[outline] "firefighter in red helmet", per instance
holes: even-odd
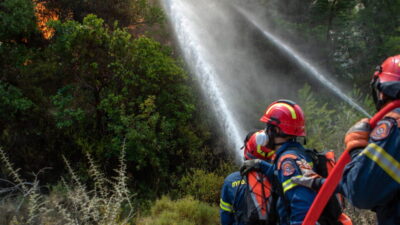
[[[264,137],[264,130],[260,130],[255,132],[253,131],[248,133],[248,134],[245,139],[243,149],[244,147],[244,156],[245,160],[258,159],[266,161],[272,163],[274,158],[275,158],[275,151],[266,147],[266,146],[262,145],[262,144]]]
[[[374,210],[377,214],[378,224],[400,224],[400,115],[400,108],[397,108],[385,116],[382,120],[378,122],[375,128],[371,131],[366,119],[364,119],[353,126],[347,133],[345,137],[345,144],[353,150],[351,151],[352,161],[345,168],[341,184],[344,194],[356,207]],[[373,76],[371,83],[373,96],[377,110],[379,110],[393,100],[400,99],[400,55],[387,58],[377,69]]]
[[[316,191],[311,188],[302,186],[295,184],[292,180],[303,175],[301,171],[300,165],[305,166],[315,174],[313,165],[319,164],[313,157],[314,155],[310,153],[312,150],[305,149],[297,140],[297,138],[306,136],[304,114],[300,106],[292,101],[286,100],[279,100],[272,103],[266,110],[260,120],[266,124],[266,128],[262,135],[258,136],[258,143],[276,151],[276,155],[273,164],[259,160],[251,160],[245,161],[241,169],[242,173],[255,169],[261,170],[270,179],[275,181],[273,187],[278,195],[277,208],[279,219],[279,224],[301,224],[313,201],[316,195]],[[324,212],[319,221],[321,225],[332,224],[351,224],[351,221],[346,223],[344,219],[348,220],[347,216],[342,215],[342,210],[337,199],[332,199],[331,202]]]
[[[222,225],[239,225],[262,224],[276,225],[276,213],[267,210],[267,204],[272,205],[271,188],[271,184],[266,176],[260,172],[254,171],[251,173],[245,175],[241,175],[239,171],[232,173],[226,177],[221,191],[220,208],[220,217]],[[257,144],[257,138],[263,133],[262,129],[261,131],[253,131],[248,133],[244,141],[244,161],[253,159],[264,160],[271,163],[275,155],[273,151],[264,146]],[[256,214],[261,216],[248,216],[253,213],[249,213],[251,208],[246,204],[251,204],[256,206],[258,213]],[[252,197],[253,201],[249,202],[247,199],[247,195]],[[250,185],[252,191],[251,193],[247,192]],[[254,196],[264,196],[264,199],[258,198]]]
[[[376,70],[372,78],[371,83],[372,95],[376,106],[378,110],[390,101],[400,98],[400,54],[392,57],[387,58],[380,66],[377,66]]]
[[[299,105],[289,100],[279,100],[272,103],[266,110],[260,121],[267,124],[262,136],[259,137],[258,143],[276,151],[276,158],[273,164],[258,160],[249,160],[245,161],[241,169],[243,174],[252,169],[259,169],[271,179],[275,179],[278,184],[274,186],[279,195],[277,204],[277,208],[280,224],[301,224],[316,195],[314,191],[308,188],[297,185],[291,182],[291,178],[301,175],[296,161],[303,160],[311,164],[312,159],[307,155],[302,145],[296,141],[297,137],[302,137],[306,135],[305,128],[305,121],[303,112]]]
[[[367,119],[363,119],[350,128],[345,137],[345,147],[351,149],[350,154],[352,159],[350,163],[345,167],[339,189],[357,208],[370,209],[376,212],[378,224],[383,225],[389,225],[400,224],[400,108],[397,108],[380,120],[372,132]],[[387,104],[394,100],[400,99],[400,55],[396,55],[388,58],[378,67],[372,78],[371,83],[372,93],[377,110],[379,110]],[[306,186],[320,186],[324,182],[324,178],[317,178],[312,173],[308,173],[309,176],[295,180],[296,183]]]

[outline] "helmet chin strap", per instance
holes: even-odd
[[[371,83],[372,94],[373,100],[375,104],[377,111],[378,111],[382,108],[385,103],[385,101],[384,100],[380,98],[379,93],[380,93],[379,82],[379,78],[375,78]]]
[[[381,92],[378,90],[375,92],[376,94],[374,98],[375,106],[376,106],[376,110],[378,111],[384,107],[388,102],[391,99],[389,98],[384,96],[382,99],[380,95]]]
[[[284,144],[285,143],[289,141],[294,141],[297,139],[295,138],[291,138],[287,140],[282,142],[275,143],[275,146],[279,146]]]
[[[290,140],[295,139],[295,138],[290,139],[282,142],[275,142],[275,138],[277,137],[281,137],[282,135],[283,134],[278,134],[275,129],[275,126],[267,124],[266,131],[267,136],[268,134],[269,140],[266,146],[267,148],[274,149],[278,146],[280,146],[284,144],[285,143]]]

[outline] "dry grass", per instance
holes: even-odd
[[[156,201],[154,205],[151,209],[151,214],[147,217],[138,218],[136,222],[139,225],[206,225],[216,225],[220,224],[219,217],[219,207],[210,205],[206,203],[196,200],[192,197],[189,196],[175,201],[172,200],[168,197],[165,196],[160,199]]]
[[[352,219],[353,225],[375,225],[376,223],[376,218],[375,213],[369,210],[364,210],[358,209],[352,206],[348,205],[345,211],[346,214]]]
[[[66,158],[64,160],[72,181],[68,182],[61,177],[62,186],[64,190],[64,194],[54,192],[49,195],[41,195],[40,190],[39,181],[36,179],[30,183],[24,181],[8,158],[4,151],[0,148],[0,158],[13,181],[8,181],[10,188],[4,188],[0,189],[1,198],[0,205],[0,224],[7,224],[11,225],[24,224],[34,225],[39,224],[58,225],[56,224],[71,225],[117,225],[130,224],[134,216],[134,208],[131,201],[133,194],[131,194],[127,186],[126,166],[125,157],[125,148],[123,147],[119,161],[121,166],[115,170],[116,176],[109,179],[101,172],[89,153],[86,155],[90,166],[88,171],[89,175],[93,180],[93,189],[88,189],[81,181]]]

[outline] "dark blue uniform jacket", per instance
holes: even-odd
[[[276,153],[278,157],[277,162],[273,165],[263,161],[261,168],[262,172],[267,175],[268,179],[273,179],[274,171],[278,182],[282,185],[283,197],[279,197],[277,205],[277,208],[281,225],[294,225],[301,224],[316,195],[316,192],[308,188],[296,184],[291,181],[291,178],[295,176],[302,176],[301,171],[296,162],[298,160],[305,159],[308,163],[312,164],[312,161],[305,152],[303,147],[298,142],[287,142],[281,146]]]
[[[233,173],[226,177],[221,191],[220,208],[220,217],[222,225],[245,225],[241,223],[238,223],[235,217],[235,212],[241,211],[244,204],[244,192],[246,185],[245,178],[244,180],[238,171]]]
[[[370,209],[377,212],[378,224],[383,225],[400,225],[400,130],[399,126],[400,118],[400,107],[389,114],[379,122],[370,135],[369,144],[365,149],[351,151],[352,160],[345,168],[340,187],[345,196],[351,201],[353,205],[359,208]]]

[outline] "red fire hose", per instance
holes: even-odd
[[[345,150],[339,159],[337,163],[321,188],[311,206],[302,224],[303,225],[315,225],[327,203],[336,188],[338,184],[341,179],[344,168],[350,161],[351,159],[349,152],[350,149],[345,149]],[[400,99],[389,103],[376,114],[371,118],[369,122],[372,129],[376,126],[377,122],[381,120],[385,115],[394,109],[400,107]]]

